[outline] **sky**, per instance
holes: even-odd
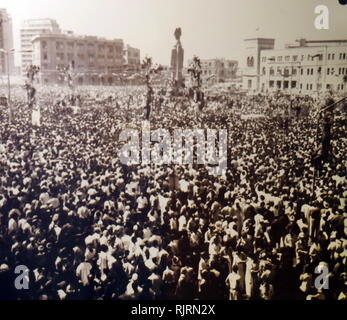
[[[141,49],[142,58],[146,55],[152,56],[155,62],[165,65],[169,65],[171,50],[175,43],[174,32],[176,27],[181,27],[182,31],[181,41],[185,52],[185,61],[196,55],[203,59],[222,57],[229,59],[241,60],[243,56],[243,39],[257,37],[270,37],[276,39],[276,47],[283,47],[285,43],[292,43],[296,40],[303,37],[312,40],[347,38],[347,5],[343,6],[336,0],[157,0],[0,0],[0,8],[6,8],[11,15],[13,20],[15,49],[20,49],[19,32],[23,20],[33,18],[55,18],[63,30],[72,30],[75,34],[103,36],[109,39],[120,38],[130,45]],[[329,8],[329,30],[316,30],[314,26],[315,15],[314,10],[316,6],[323,4]],[[16,64],[20,64],[19,54],[16,54]]]

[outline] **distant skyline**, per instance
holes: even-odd
[[[181,41],[185,51],[185,63],[195,55],[203,59],[222,57],[237,60],[243,65],[243,39],[253,37],[268,37],[276,39],[276,47],[282,47],[287,43],[293,43],[296,39],[303,38],[315,40],[347,38],[347,6],[340,5],[337,0],[217,0],[213,1],[207,0],[77,0],[1,0],[0,8],[6,8],[13,20],[14,38],[14,47],[20,51],[20,29],[23,20],[34,18],[49,18],[56,19],[62,30],[72,30],[75,34],[100,36],[110,39],[119,38],[123,39],[125,43],[141,49],[141,59],[146,55],[152,56],[156,63],[169,65],[171,50],[175,42],[173,34],[176,27],[182,27],[182,36]],[[314,12],[315,7],[321,4],[328,6],[330,13],[330,30],[316,30],[314,26],[314,20],[316,16]],[[16,54],[16,65],[20,64],[20,56]]]

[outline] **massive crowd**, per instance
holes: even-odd
[[[316,108],[322,103],[309,97],[299,98],[272,96],[226,96],[222,99],[210,98],[204,110],[200,111],[186,98],[156,97],[149,124],[154,128],[228,128],[228,168],[225,176],[211,176],[203,165],[161,165],[157,163],[129,166],[122,165],[117,155],[122,144],[118,138],[120,131],[126,127],[142,129],[146,89],[141,87],[125,88],[92,88],[79,92],[82,107],[78,113],[66,111],[63,101],[66,94],[63,89],[41,88],[38,93],[41,110],[41,126],[32,126],[31,113],[25,102],[25,95],[20,88],[13,93],[13,122],[8,124],[6,107],[0,111],[0,299],[242,299],[346,299],[347,220],[346,215],[346,129],[344,112],[336,111],[333,127],[332,152],[330,159],[316,170],[312,161],[315,152],[316,130]],[[29,290],[16,290],[13,284],[17,275],[13,272],[18,264],[29,268]],[[317,286],[317,265],[325,266],[328,288]],[[242,118],[242,114],[263,116]]]

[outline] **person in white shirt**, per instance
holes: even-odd
[[[92,267],[92,265],[88,262],[86,261],[79,264],[76,270],[76,276],[79,277],[79,278],[81,282],[84,286],[88,286],[90,283],[90,278]]]

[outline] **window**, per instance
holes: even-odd
[[[59,51],[56,55],[57,60],[64,60],[65,55],[63,54],[65,53],[59,53]]]
[[[304,55],[301,55],[301,61],[304,61],[305,57]]]
[[[314,73],[314,69],[312,67],[311,71],[311,75],[315,74]]]
[[[330,84],[326,84],[326,89],[328,89],[328,91],[331,87],[331,85]]]
[[[292,58],[295,63],[298,59],[298,56],[296,55],[294,56],[292,57],[294,58]]]
[[[263,63],[266,62],[266,57],[262,57],[262,61]]]
[[[327,75],[331,74],[330,73],[330,68],[327,68]]]
[[[42,41],[42,49],[46,49],[47,47],[47,42],[46,41]]]
[[[56,42],[56,50],[63,50],[64,48],[64,44],[61,42]]]
[[[74,54],[72,53],[68,53],[67,56],[68,60],[71,61],[74,59]]]
[[[262,72],[263,75],[266,75],[266,69],[267,68],[263,67]]]
[[[269,72],[271,76],[272,75],[273,77],[274,73],[274,69],[272,68],[271,67]]]
[[[307,71],[307,75],[310,75],[310,69],[308,67]]]
[[[343,53],[343,58],[345,61],[346,57],[346,53]]]
[[[277,58],[277,62],[282,62],[282,56],[278,56]]]
[[[285,56],[285,62],[289,62],[290,60],[290,56]]]
[[[331,60],[334,60],[335,58],[335,54],[333,52]]]
[[[296,88],[297,81],[296,83],[296,81],[291,81],[291,88]]]
[[[303,75],[303,68],[301,68],[300,74]]]
[[[332,59],[331,58],[331,54],[329,52],[328,56],[328,60]]]
[[[248,80],[248,89],[251,89],[252,87],[252,80]]]
[[[247,66],[249,67],[253,67],[254,65],[254,58],[252,57],[247,57]]]
[[[43,60],[48,60],[48,56],[47,52],[44,52],[43,55]]]
[[[269,82],[269,87],[272,88],[274,87],[274,81],[272,80],[270,81]]]

